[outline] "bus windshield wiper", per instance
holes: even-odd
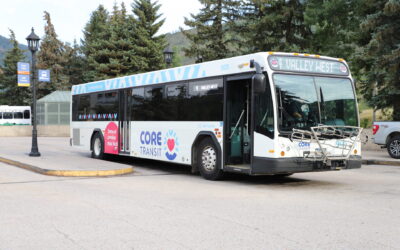
[[[323,94],[322,87],[320,87],[320,93],[321,101],[320,105],[321,109],[320,113],[321,111],[320,117],[324,116],[324,117],[326,121],[325,107],[324,98]]]

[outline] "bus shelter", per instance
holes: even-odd
[[[71,91],[55,91],[50,94],[45,96],[37,101],[37,120],[38,124],[43,125],[70,125],[70,107]]]

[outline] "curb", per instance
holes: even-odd
[[[122,169],[108,170],[54,170],[44,169],[34,166],[16,161],[0,157],[0,162],[4,163],[37,173],[44,175],[52,176],[69,177],[101,177],[121,175],[130,173],[134,172],[132,167]]]
[[[392,161],[376,160],[362,160],[362,164],[369,165],[387,165],[396,166],[400,166],[400,161]]]

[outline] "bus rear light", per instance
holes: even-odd
[[[316,58],[320,58],[320,55],[315,55]]]
[[[357,149],[354,149],[354,154],[357,154],[358,153]]]
[[[304,54],[304,56],[311,56],[308,54]]]
[[[282,150],[280,154],[283,158],[285,156],[285,152],[283,151]]]
[[[275,152],[274,149],[271,149],[267,151],[270,153],[274,153]]]
[[[298,56],[300,54],[298,53],[293,53],[294,56]]]
[[[268,52],[269,55],[273,55],[274,53],[275,52],[270,52],[272,51]]]
[[[372,128],[373,135],[375,135],[379,129],[379,125],[373,125],[373,130]]]

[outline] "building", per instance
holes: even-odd
[[[42,98],[37,101],[37,124],[42,125],[70,125],[70,113],[71,91],[56,91]]]

